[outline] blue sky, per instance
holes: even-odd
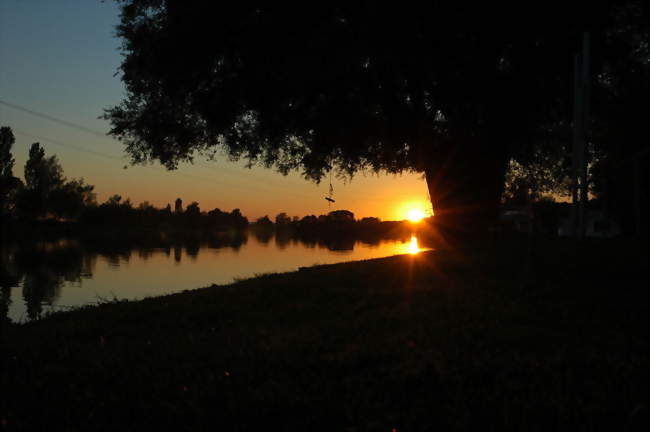
[[[108,123],[98,118],[106,107],[119,103],[124,96],[124,90],[118,73],[121,56],[119,51],[120,41],[115,36],[115,27],[119,19],[119,10],[114,1],[84,0],[0,0],[0,100],[70,122],[103,133],[109,130]],[[34,116],[0,103],[0,125],[12,127],[17,138],[14,154],[16,161],[15,175],[21,176],[29,144],[38,141],[44,145],[48,154],[57,154],[68,178],[82,177],[95,186],[100,203],[115,192],[137,203],[147,200],[160,207],[180,196],[186,204],[196,199],[204,210],[240,208],[245,215],[254,218],[267,214],[272,216],[282,211],[295,215],[326,213],[330,209],[323,198],[327,193],[327,184],[315,185],[301,179],[297,172],[286,177],[263,168],[245,169],[243,163],[198,161],[196,165],[183,165],[178,171],[168,172],[158,165],[122,168],[129,163],[120,143],[108,137],[99,137]],[[384,219],[402,218],[407,207],[425,205],[427,199],[426,186],[418,174],[401,176],[385,176],[359,175],[349,184],[334,180],[336,207],[352,210],[357,217],[378,216]]]

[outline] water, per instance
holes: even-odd
[[[11,320],[19,322],[37,318],[49,312],[116,299],[137,299],[168,294],[215,284],[227,284],[239,278],[246,278],[265,273],[292,271],[304,266],[368,259],[408,253],[417,253],[420,249],[415,236],[394,240],[378,240],[371,243],[351,240],[319,241],[308,242],[285,237],[239,234],[234,236],[198,240],[168,241],[121,241],[67,239],[21,242],[0,247],[0,314],[6,313]]]

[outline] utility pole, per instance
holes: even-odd
[[[576,239],[583,239],[585,235],[586,224],[585,205],[588,201],[587,166],[586,143],[588,135],[589,123],[590,85],[590,43],[589,34],[585,32],[583,36],[581,50],[574,56],[574,104],[573,127],[573,146],[572,169],[573,173],[572,196],[572,212],[573,234]]]

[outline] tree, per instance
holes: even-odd
[[[262,229],[272,229],[273,227],[273,223],[267,215],[264,216],[259,218],[255,221],[254,225]]]
[[[505,178],[503,201],[514,204],[527,204],[537,201],[545,196],[570,196],[571,190],[570,166],[568,156],[550,153],[538,148],[532,151],[523,161],[513,158],[509,162]]]
[[[15,139],[12,131],[10,127],[1,127],[0,130],[0,222],[8,210],[11,193],[20,185],[19,180],[13,176],[13,169],[15,162],[11,152]]]
[[[593,186],[596,193],[610,214],[617,219],[625,232],[647,237],[650,232],[648,224],[650,220],[650,130],[647,126],[647,102],[650,98],[650,3],[642,0],[630,0],[617,9],[611,18],[617,25],[608,34],[602,49],[609,59],[599,73],[594,74],[595,84],[600,91],[594,95],[594,121],[593,140],[602,156],[594,168]]]
[[[121,195],[117,194],[115,194],[111,196],[107,199],[107,201],[102,205],[114,207],[119,206],[122,199]]]
[[[292,2],[226,2],[118,0],[123,7],[118,34],[124,41],[123,79],[127,89],[127,99],[104,114],[112,123],[111,133],[123,141],[134,163],[157,160],[172,170],[181,161],[191,161],[196,153],[212,156],[221,147],[232,160],[241,158],[286,172],[299,168],[306,179],[319,181],[330,169],[349,176],[362,169],[389,172],[418,171],[425,175],[437,221],[467,225],[486,218],[461,218],[465,214],[493,214],[501,194],[509,154],[525,137],[546,132],[549,124],[570,123],[573,55],[583,31],[592,31],[594,47],[604,46],[608,28],[617,25],[614,10],[627,2],[526,2],[497,4],[490,2],[430,2],[385,3],[332,1],[320,4]],[[620,57],[622,53],[594,50],[594,72],[599,72],[607,55]]]
[[[9,127],[0,127],[0,178],[5,178],[13,176],[13,168],[15,161],[11,152],[15,139],[12,129]]]
[[[242,214],[240,209],[236,208],[237,209],[233,209],[229,216],[230,216],[230,226],[239,229],[247,228],[248,224],[248,219],[244,216]]]
[[[84,209],[88,207],[96,204],[96,196],[93,185],[86,184],[84,180],[82,179],[72,179],[51,192],[48,199],[47,207],[52,213],[61,218],[72,219],[78,219],[81,215]]]
[[[63,176],[63,170],[55,155],[46,158],[44,148],[38,143],[34,143],[30,148],[29,155],[24,168],[25,188],[18,198],[18,206],[21,213],[26,216],[33,217],[43,216],[47,212],[49,199],[52,192],[63,186],[65,179]]]
[[[277,214],[275,218],[275,222],[276,226],[285,226],[290,224],[291,223],[291,219],[286,213],[282,212],[278,214]]]
[[[244,229],[248,224],[247,218],[242,215],[240,209],[235,209],[229,213],[221,211],[219,208],[215,208],[207,213],[207,223],[211,230],[222,231],[233,229]]]
[[[137,210],[143,213],[146,213],[151,214],[155,213],[156,209],[150,202],[146,200],[142,202],[137,206]]]
[[[45,157],[45,152],[44,148],[40,146],[40,143],[33,143],[29,151],[29,155],[24,168],[24,175],[27,189],[35,190],[41,193],[46,193],[63,183],[62,169],[55,155],[48,158]]]
[[[55,155],[46,158],[44,149],[39,143],[35,143],[30,147],[29,155],[24,167],[25,187],[20,189],[16,199],[17,208],[22,215],[33,218],[50,214],[59,218],[72,219],[78,219],[81,215],[82,211],[88,207],[96,204],[94,186],[86,183],[83,178],[67,181],[63,175],[63,169]],[[119,203],[122,197],[114,196],[115,204]]]
[[[338,210],[329,212],[327,216],[330,221],[336,222],[353,223],[355,220],[354,215],[355,214],[347,210]]]
[[[134,212],[133,205],[129,198],[123,200],[122,196],[118,194],[114,194],[99,206],[91,211],[89,217],[89,221],[93,223],[105,223],[115,226],[126,225],[132,223],[132,217]]]
[[[193,219],[193,220],[198,218],[200,216],[201,212],[198,202],[194,201],[188,205],[185,211],[185,215],[189,218]]]

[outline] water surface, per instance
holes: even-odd
[[[12,321],[23,321],[37,318],[48,312],[116,299],[136,299],[167,294],[217,284],[223,284],[265,273],[292,271],[304,266],[368,259],[420,251],[416,237],[368,242],[350,240],[306,241],[279,236],[239,234],[224,238],[167,242],[155,242],[144,245],[132,242],[116,242],[63,239],[14,243],[0,248],[0,314],[6,313]]]

